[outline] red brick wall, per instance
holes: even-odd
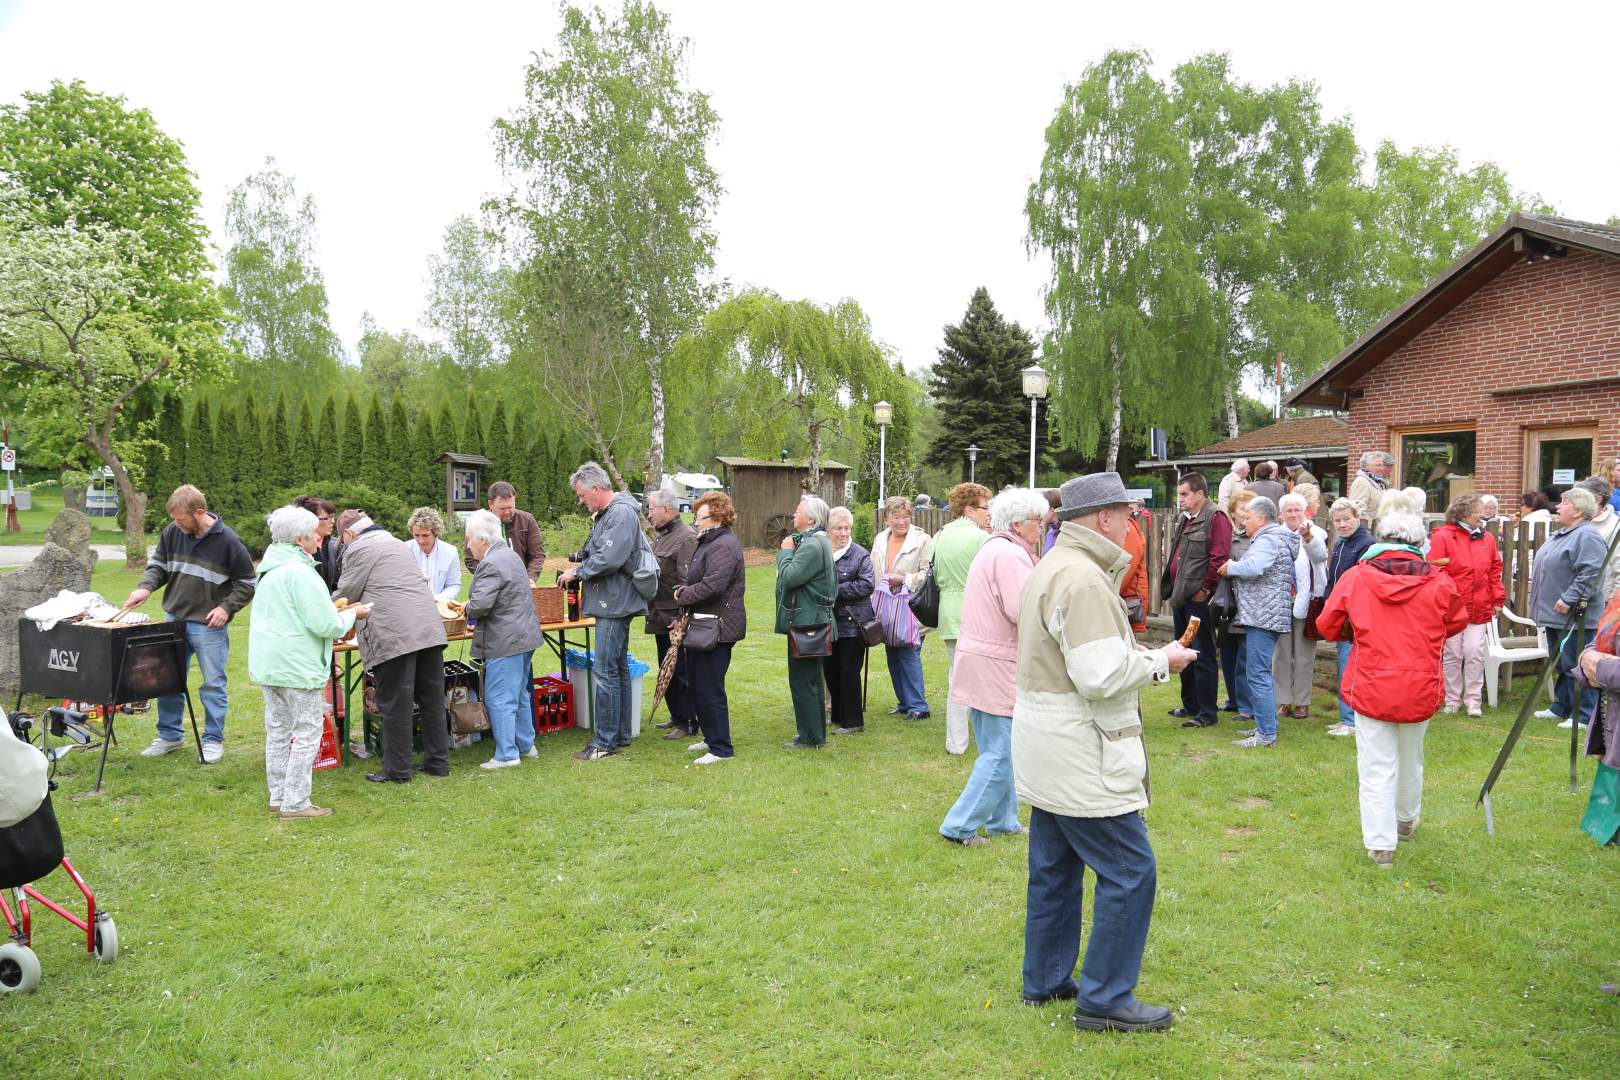
[[[1473,423],[1476,431],[1476,490],[1501,496],[1504,511],[1511,512],[1525,488],[1524,461],[1527,428],[1594,424],[1598,429],[1596,452],[1599,471],[1620,452],[1620,385],[1497,396],[1488,391],[1517,385],[1620,376],[1620,259],[1574,251],[1565,258],[1532,264],[1516,263],[1357,382],[1365,396],[1350,403],[1348,442],[1352,475],[1364,450],[1396,451],[1394,429],[1429,424]]]

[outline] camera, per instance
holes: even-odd
[[[569,562],[578,564],[587,560],[587,551],[583,550],[568,554],[566,557]]]

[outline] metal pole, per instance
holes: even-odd
[[[976,482],[976,464],[975,455],[970,455],[970,483]]]
[[[880,425],[880,465],[878,505],[880,509],[885,501],[886,489],[885,485],[886,473],[886,425]]]
[[[1031,396],[1030,445],[1029,470],[1029,481],[1028,485],[1032,490],[1035,486],[1036,466],[1036,439],[1037,423],[1036,419],[1038,398]]]

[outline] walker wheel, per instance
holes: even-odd
[[[95,955],[101,963],[110,963],[116,959],[118,954],[118,938],[115,923],[110,917],[98,917],[96,924],[94,937]]]
[[[26,993],[35,989],[41,981],[41,968],[37,955],[28,947],[12,941],[0,946],[0,993]]]

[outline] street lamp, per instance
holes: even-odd
[[[885,500],[886,492],[885,484],[886,470],[886,428],[893,420],[893,405],[881,400],[873,405],[873,416],[880,429],[880,448],[879,493],[878,503],[880,510]]]
[[[1047,395],[1049,383],[1049,374],[1037,364],[1021,370],[1022,388],[1025,395],[1031,399],[1029,487],[1035,488],[1036,464],[1036,422],[1038,401]]]
[[[975,445],[969,445],[966,449],[970,462],[970,483],[975,482],[976,474],[976,458],[981,449]]]

